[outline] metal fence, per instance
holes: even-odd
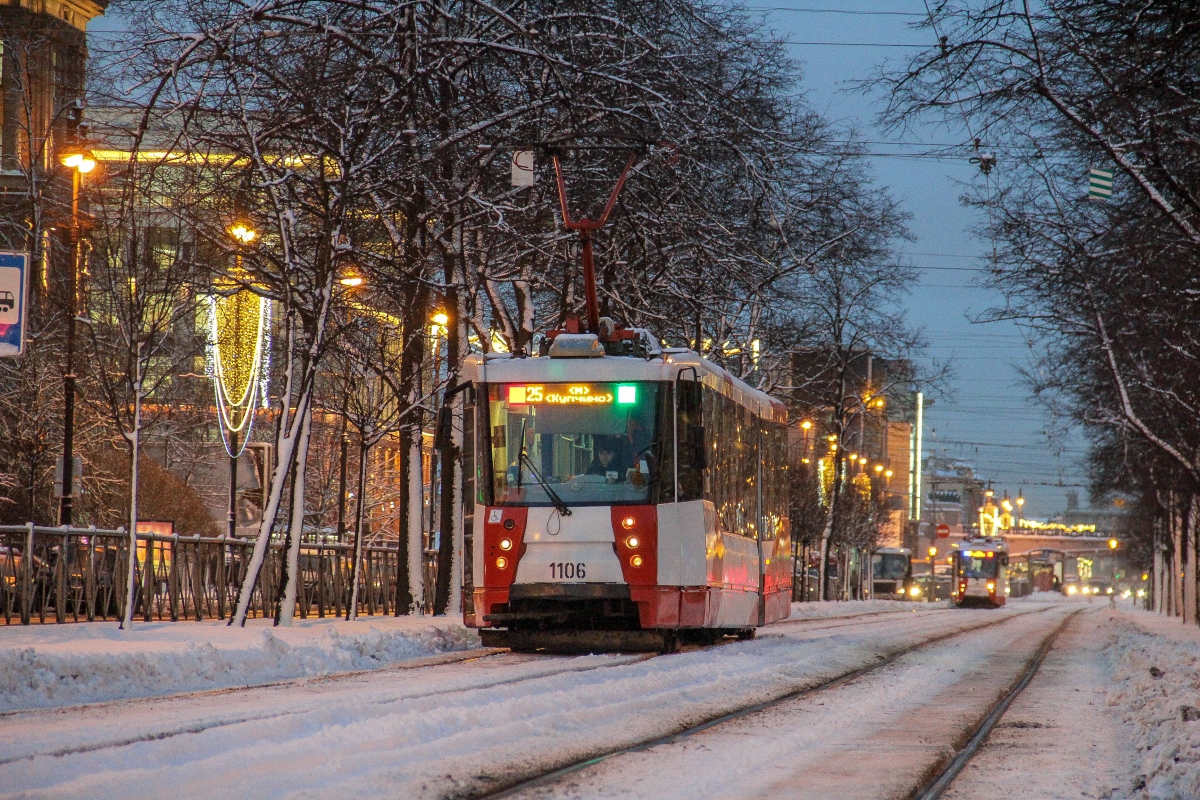
[[[0,610],[6,624],[120,619],[126,604],[130,538],[126,531],[29,526],[0,526]],[[231,615],[255,543],[250,539],[170,535],[137,534],[135,617],[146,621],[224,619]],[[345,615],[352,593],[353,545],[328,543],[301,545],[297,615],[302,618]],[[359,593],[359,615],[394,613],[398,550],[393,547],[364,547]],[[282,575],[283,543],[273,541],[251,599],[250,617],[272,617]]]

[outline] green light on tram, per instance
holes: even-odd
[[[636,385],[625,384],[617,386],[616,401],[618,405],[628,405],[635,404],[637,400],[637,389]]]

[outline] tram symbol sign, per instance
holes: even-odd
[[[25,342],[25,288],[28,260],[28,254],[21,252],[8,252],[0,251],[0,357],[15,357],[23,354]]]
[[[944,538],[949,537],[951,530],[950,525],[943,523],[937,525],[935,529],[936,535],[939,538]]]

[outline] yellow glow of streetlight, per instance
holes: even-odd
[[[852,453],[848,458],[852,461],[857,461],[858,459],[858,454],[856,453]]]
[[[251,243],[258,235],[256,231],[244,223],[237,223],[230,227],[228,231],[231,236],[243,245]]]
[[[364,282],[364,278],[357,276],[349,276],[344,278],[340,279],[340,283],[343,285],[351,288],[361,286]]]
[[[1115,550],[1118,546],[1118,540],[1114,538],[1108,539],[1108,544],[1109,548]]]
[[[73,153],[66,155],[62,158],[63,165],[76,170],[83,175],[91,172],[96,167],[97,163],[89,154],[81,152],[82,153]]]
[[[449,320],[448,315],[442,312],[437,312],[431,318],[433,323],[439,326],[445,327],[448,323]]]
[[[882,473],[884,469],[883,465],[879,464],[877,464],[874,468],[877,473]]]
[[[1025,502],[1025,500],[1022,495],[1017,497],[1016,502],[1018,506],[1023,506]]]
[[[1007,512],[1011,512],[1013,509],[1013,505],[1008,499],[1004,499],[1001,504],[1003,509]]]
[[[928,554],[931,558],[937,555],[938,551],[936,547],[928,547]]]
[[[812,422],[808,420],[801,421],[800,427],[805,430],[808,430],[812,428]]]
[[[887,469],[889,470],[885,470],[884,475],[888,478],[892,477],[894,473],[893,470]]]
[[[859,462],[860,466],[865,466],[868,460],[868,459],[864,457],[860,457]]]

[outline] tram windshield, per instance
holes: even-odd
[[[876,553],[873,557],[872,569],[874,578],[878,580],[904,580],[907,576],[909,568],[909,556],[897,553]]]
[[[503,505],[553,505],[552,492],[568,505],[629,504],[647,502],[655,475],[659,385],[652,382],[603,383],[491,384],[488,388],[494,502]],[[522,443],[528,459],[521,458]]]
[[[996,578],[998,560],[994,551],[963,551],[960,556],[960,576],[967,578]]]

